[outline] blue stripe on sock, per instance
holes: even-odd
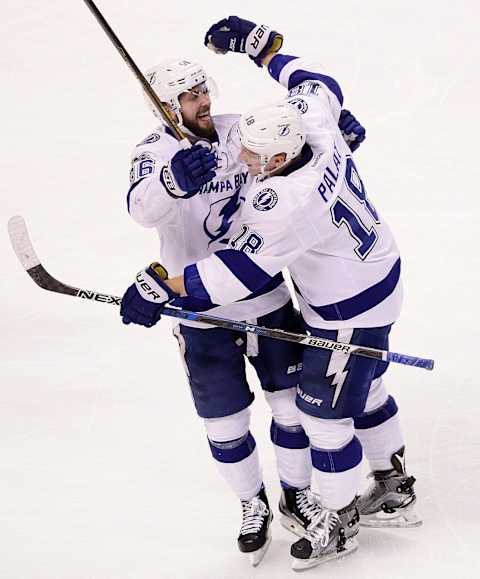
[[[270,431],[271,441],[276,445],[283,448],[292,449],[304,449],[309,447],[309,440],[303,429],[300,425],[289,427],[282,426],[278,424],[272,419]]]
[[[343,472],[353,468],[361,462],[362,458],[362,448],[360,442],[355,435],[350,442],[343,448],[339,450],[323,450],[311,448],[312,463],[313,467],[323,472]]]
[[[224,442],[218,442],[208,439],[212,455],[217,461],[224,463],[235,463],[243,460],[252,454],[256,446],[255,440],[249,431],[247,434],[240,438],[232,441]]]
[[[293,490],[298,491],[308,487],[303,487],[301,488],[295,487],[281,480],[280,479],[281,488],[285,490]]]
[[[368,413],[364,413],[354,418],[354,425],[356,429],[366,429],[375,427],[385,422],[395,415],[398,411],[398,407],[393,397],[390,395],[384,405],[374,411]]]

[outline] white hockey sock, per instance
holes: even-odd
[[[277,470],[282,487],[291,487],[302,489],[310,485],[311,477],[311,461],[308,437],[300,423],[300,414],[295,402],[296,398],[296,387],[286,389],[273,392],[265,392],[265,398],[272,411],[272,420],[270,434],[276,456]]]
[[[312,471],[312,491],[320,497],[321,504],[328,508],[338,510],[350,504],[358,492],[361,474],[362,448],[358,439],[354,434],[354,428],[353,419],[328,419],[317,417],[300,412],[301,421],[310,440],[313,470]]]
[[[391,457],[393,453],[399,450],[404,444],[398,413],[398,409],[393,398],[390,396],[382,406],[370,412],[363,414],[355,419],[356,434],[360,440],[372,471],[392,469]]]
[[[262,483],[262,475],[259,463],[258,453],[255,442],[249,431],[243,438],[232,441],[224,442],[217,442],[209,440],[211,450],[218,469],[220,473],[230,487],[241,500],[249,500],[259,493]]]
[[[302,489],[310,485],[312,467],[311,464],[309,441],[303,429],[300,425],[290,426],[283,426],[278,424],[272,419],[271,430],[271,437],[276,457],[278,476],[283,487],[291,487]]]
[[[312,481],[311,488],[313,493],[319,496],[322,506],[335,510],[338,510],[350,504],[359,491],[362,473],[361,464],[359,464],[354,467],[342,472],[328,472],[319,470],[314,468],[312,472]]]
[[[319,496],[322,505],[331,509],[338,510],[350,504],[358,493],[361,476],[362,447],[358,439],[354,437],[345,447],[338,449],[311,449],[313,467],[312,476],[312,491]]]

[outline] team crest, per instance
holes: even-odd
[[[291,105],[295,106],[297,109],[301,114],[305,114],[308,110],[308,105],[306,101],[302,99],[297,97],[292,99],[288,101]]]
[[[278,195],[273,189],[269,188],[265,188],[255,195],[253,202],[254,208],[260,211],[267,211],[273,208],[277,203],[278,199]]]
[[[161,136],[160,134],[156,133],[152,133],[140,143],[136,146],[146,145],[147,144],[151,144],[160,140]]]

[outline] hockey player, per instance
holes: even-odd
[[[183,322],[174,329],[184,359],[197,412],[204,420],[211,452],[222,475],[241,501],[243,517],[238,543],[242,551],[251,553],[253,565],[259,562],[269,542],[269,526],[272,516],[263,485],[255,441],[249,430],[249,406],[253,399],[245,374],[244,354],[254,366],[272,412],[271,438],[276,452],[278,471],[282,486],[282,507],[286,517],[295,518],[297,527],[309,525],[316,510],[308,501],[311,462],[308,449],[308,440],[301,426],[295,403],[295,387],[298,382],[299,352],[294,346],[242,335],[228,330],[200,327]],[[159,96],[165,103],[192,143],[192,148],[183,151],[167,127],[161,126],[139,144],[133,152],[128,207],[134,220],[146,227],[155,227],[159,233],[162,259],[172,274],[180,274],[185,266],[225,247],[238,219],[248,173],[229,148],[229,134],[240,115],[211,116],[210,109],[213,83],[200,65],[186,60],[170,60],[150,70],[146,75]],[[213,314],[295,330],[298,322],[287,289],[280,274],[254,296],[231,306],[211,309]],[[359,142],[365,133],[352,116],[345,112],[342,122],[345,127],[354,126]],[[271,30],[256,57],[260,58],[271,50],[276,33]],[[125,323],[130,322],[131,312],[126,310],[127,296],[122,311]]]
[[[388,334],[399,313],[402,296],[399,253],[390,230],[367,197],[365,188],[337,125],[343,96],[337,83],[306,60],[276,55],[269,64],[270,73],[291,91],[286,104],[259,109],[243,116],[240,125],[241,157],[257,180],[251,185],[242,214],[242,224],[230,238],[229,247],[186,267],[183,276],[165,282],[151,270],[141,272],[131,289],[126,310],[139,320],[135,312],[141,310],[145,318],[156,319],[162,304],[179,294],[188,296],[172,303],[194,308],[194,299],[221,305],[236,301],[265,286],[286,265],[290,270],[301,310],[304,329],[314,335],[388,350]],[[356,502],[363,448],[372,468],[374,483],[358,502],[365,523],[374,526],[411,526],[421,523],[414,511],[414,479],[405,473],[403,440],[395,400],[387,393],[382,379],[388,364],[364,358],[350,358],[342,353],[306,348],[303,354],[303,368],[296,400],[303,426],[309,438],[313,465],[312,486],[320,501],[305,536],[292,546],[293,567],[300,570],[355,551],[359,520]],[[142,279],[155,293],[155,299],[142,286]]]

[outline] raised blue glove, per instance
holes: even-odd
[[[164,282],[168,275],[165,269],[157,263],[152,263],[149,267],[139,272],[136,277],[135,283],[128,288],[122,299],[120,313],[123,323],[127,324],[132,323],[142,325],[146,327],[153,327],[160,319],[162,310],[166,303],[172,299],[178,297]]]
[[[178,150],[169,163],[162,168],[160,174],[160,180],[169,193],[174,197],[179,198],[188,198],[198,193],[202,186],[209,182],[216,176],[217,160],[214,152],[210,151],[205,147],[200,145],[194,145],[193,148]]]
[[[354,152],[366,138],[366,130],[358,121],[350,111],[344,109],[341,111],[338,125],[341,132],[351,151]]]
[[[230,51],[240,53],[247,53],[256,64],[261,67],[263,58],[271,51],[279,51],[283,42],[283,36],[277,32],[264,25],[257,25],[250,21],[235,16],[231,16],[216,23],[210,27],[205,36],[204,43],[207,47],[220,54],[225,54]]]

